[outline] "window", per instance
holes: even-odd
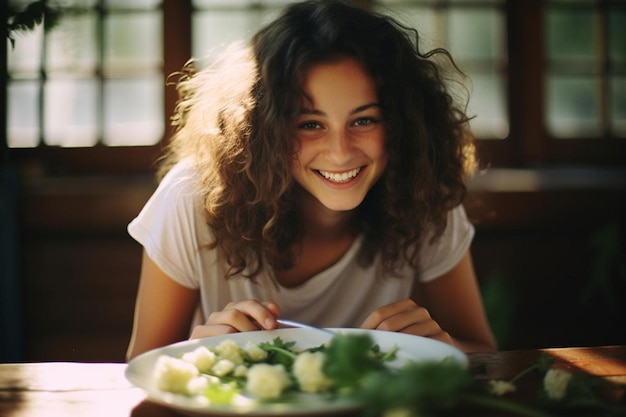
[[[469,77],[470,99],[467,113],[474,117],[470,125],[474,134],[484,140],[508,138],[509,128],[506,89],[506,58],[507,54],[506,33],[506,17],[504,7],[504,0],[494,0],[485,2],[424,0],[420,1],[387,0],[380,2],[379,10],[395,17],[409,26],[417,29],[421,37],[421,48],[427,51],[441,46],[449,51],[459,67]],[[459,99],[463,99],[464,94],[459,94]]]
[[[248,40],[259,29],[274,18],[292,0],[259,0],[255,1],[235,0],[192,0],[193,7],[192,34],[192,51],[194,56],[201,60],[218,52],[231,42],[244,39]]]
[[[34,147],[41,144],[65,147],[93,146],[99,144],[110,146],[123,145],[152,145],[161,140],[164,132],[162,78],[162,38],[161,11],[156,0],[110,0],[98,2],[94,0],[75,0],[66,2],[58,9],[61,16],[56,27],[46,32],[41,26],[17,39],[14,46],[8,49],[8,143],[10,147]]]
[[[165,77],[180,69],[191,55],[201,61],[234,39],[248,39],[257,29],[274,17],[290,0],[64,0],[62,21],[54,30],[45,33],[41,28],[17,38],[15,49],[8,44],[7,124],[8,145],[19,164],[35,155],[54,166],[66,166],[69,172],[82,172],[97,164],[103,172],[117,165],[116,170],[150,169],[160,150],[160,142],[171,133],[168,123],[177,98],[175,88],[165,86]],[[565,165],[623,165],[626,157],[626,0],[552,0],[541,2],[518,0],[362,0],[420,30],[424,49],[445,46],[472,82],[468,113],[475,116],[470,125],[490,165],[522,167]],[[10,0],[11,4],[27,5],[33,0]]]
[[[545,121],[550,136],[557,139],[596,138],[600,140],[613,137],[626,139],[626,4],[617,2],[567,1],[549,1],[545,17],[546,65]]]

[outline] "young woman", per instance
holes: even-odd
[[[417,46],[417,33],[388,18],[340,1],[311,1],[292,4],[281,16],[254,35],[250,47],[236,46],[226,51],[215,65],[197,72],[190,70],[178,83],[180,99],[174,121],[178,128],[163,161],[159,187],[129,228],[130,234],[145,247],[133,331],[127,357],[187,338],[277,328],[276,318],[282,317],[321,326],[357,327],[409,333],[448,342],[466,351],[494,350],[496,345],[484,313],[469,250],[474,231],[461,206],[466,191],[464,181],[472,147],[465,116],[449,94],[434,56],[449,57],[443,50],[423,55]]]

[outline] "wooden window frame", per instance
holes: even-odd
[[[501,167],[576,166],[626,166],[626,139],[606,136],[591,138],[557,139],[550,136],[544,118],[544,74],[545,62],[544,21],[545,3],[540,0],[509,0],[506,4],[509,61],[507,77],[507,86],[509,110],[510,136],[505,140],[479,140],[479,148],[490,166]]]

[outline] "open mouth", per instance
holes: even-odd
[[[361,170],[361,167],[348,171],[339,173],[319,170],[318,171],[319,174],[326,179],[332,182],[339,183],[344,183],[349,181],[357,176]]]

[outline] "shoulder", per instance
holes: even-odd
[[[202,199],[203,193],[200,186],[201,180],[198,168],[190,158],[182,160],[174,165],[162,178],[157,187],[151,199],[160,201],[160,204],[164,204],[168,206],[181,204],[192,205],[198,204]]]
[[[132,227],[143,225],[150,230],[161,229],[167,225],[180,226],[184,223],[196,222],[202,213],[203,201],[199,186],[198,174],[191,160],[182,160],[171,168],[160,181],[157,187],[135,220],[131,223]]]
[[[193,192],[199,192],[199,171],[195,164],[191,158],[185,158],[178,162],[164,175],[159,184],[159,188],[170,188],[183,186],[186,191]]]
[[[441,236],[433,240],[430,234],[424,242],[420,252],[420,265],[421,269],[420,278],[421,281],[429,281],[441,275],[454,267],[469,248],[473,239],[475,232],[474,226],[470,222],[462,205],[460,205],[449,211],[447,217],[447,224],[445,229]]]

